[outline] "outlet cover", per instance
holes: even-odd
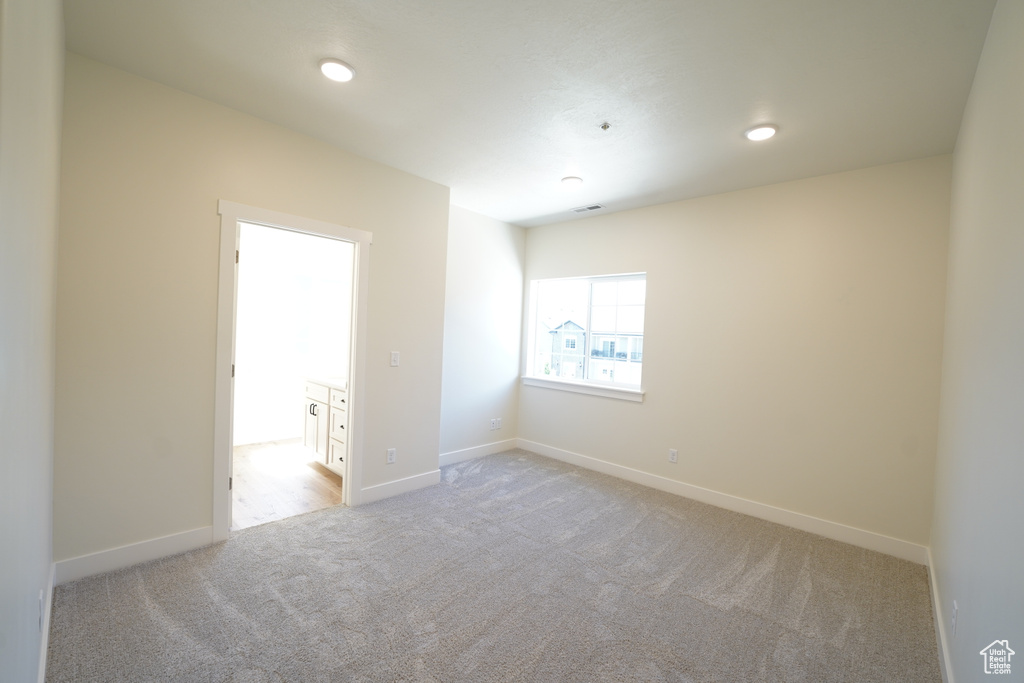
[[[668,457],[670,463],[678,463],[678,453],[677,449],[669,449],[669,453]]]
[[[392,464],[396,462],[396,448],[388,448],[387,451],[387,463]]]

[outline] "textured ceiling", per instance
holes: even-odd
[[[518,0],[501,2],[478,0],[162,0],[64,0],[67,49],[321,139],[358,154],[452,188],[452,202],[504,221],[530,226],[573,218],[571,208],[599,202],[612,211],[951,152],[995,0]],[[338,85],[320,76],[316,63],[331,55],[355,66],[356,80]],[[760,121],[777,123],[781,132],[771,141],[755,144],[742,139],[743,130]],[[566,192],[558,182],[565,175],[581,175],[584,185]]]

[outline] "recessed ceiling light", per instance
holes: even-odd
[[[568,176],[561,179],[563,187],[570,188],[570,189],[580,187],[583,183],[582,178],[574,176]]]
[[[778,129],[777,126],[771,125],[761,125],[747,130],[744,134],[747,139],[753,141],[763,141],[772,137],[776,134]]]
[[[339,59],[328,58],[320,61],[319,65],[322,72],[329,79],[339,82],[347,82],[353,79],[355,72],[354,68]]]

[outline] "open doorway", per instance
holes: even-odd
[[[347,400],[352,327],[352,301],[355,246],[350,242],[241,221],[239,227],[235,336],[235,378],[232,457],[232,531],[344,503],[343,482],[348,447]]]
[[[364,366],[370,233],[332,224],[220,200],[221,232],[214,432],[213,540],[226,540],[231,530],[337,504],[357,505],[360,497]]]

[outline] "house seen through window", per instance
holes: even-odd
[[[542,280],[531,282],[531,346],[528,375],[539,378],[614,385],[639,388],[641,384],[646,286],[646,275],[638,274]]]

